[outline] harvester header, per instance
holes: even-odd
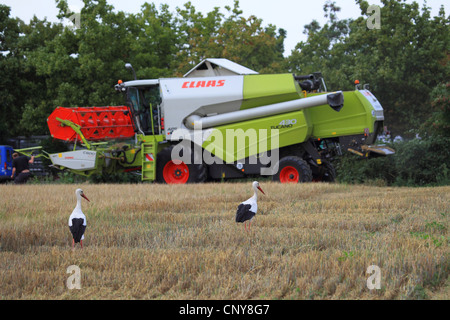
[[[90,141],[95,141],[111,139],[121,139],[134,137],[134,128],[128,106],[107,106],[105,107],[94,107],[86,108],[82,107],[70,108],[57,107],[47,119],[48,127],[53,138],[61,140],[73,142],[82,140],[81,136],[74,130],[72,126],[67,125],[68,120],[74,125],[79,128],[86,139]]]

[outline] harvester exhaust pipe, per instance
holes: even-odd
[[[135,80],[137,80],[136,73],[134,69],[130,63],[126,63],[125,66],[125,68],[132,70],[134,77]]]
[[[185,124],[189,129],[200,128],[204,129],[225,124],[258,118],[295,111],[328,104],[335,111],[339,112],[343,106],[344,98],[342,91],[337,91],[337,92],[293,100],[255,108],[231,112],[207,117],[203,117],[194,114],[186,118]]]

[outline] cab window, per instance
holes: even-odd
[[[12,161],[12,151],[9,149],[7,149],[6,152],[6,156],[7,160],[5,160],[9,163],[13,162]]]

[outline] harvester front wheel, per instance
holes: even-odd
[[[295,183],[312,182],[312,172],[309,166],[306,161],[299,157],[293,156],[287,156],[279,160],[278,166],[278,172],[272,176],[273,181],[277,181],[283,183]]]
[[[197,165],[194,161],[194,156],[191,150],[186,151],[192,154],[190,163],[186,163],[176,157],[172,158],[172,151],[175,146],[171,146],[163,150],[158,154],[157,161],[157,181],[161,183],[172,184],[201,183],[207,180],[207,169],[203,163]]]

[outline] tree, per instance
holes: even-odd
[[[27,85],[21,85],[21,94],[25,96],[26,100],[21,106],[20,119],[20,123],[19,127],[22,135],[41,134],[46,134],[46,119],[50,113],[47,112],[53,110],[50,100],[51,95],[56,82],[51,82],[52,79],[47,79],[43,70],[52,66],[44,63],[36,63],[35,55],[52,42],[54,38],[58,36],[63,29],[62,23],[51,23],[45,20],[40,20],[34,16],[28,24],[23,23],[21,26],[23,36],[18,48],[23,55],[25,62],[24,66],[28,73],[27,81]],[[63,61],[57,67],[65,66]],[[65,68],[60,70],[64,72]]]
[[[41,21],[34,16],[28,25],[19,19],[9,17],[10,8],[0,4],[0,32],[2,39],[1,43],[0,68],[2,76],[2,81],[0,85],[0,94],[2,98],[0,106],[0,134],[3,141],[8,137],[12,137],[18,135],[28,135],[36,128],[35,123],[37,113],[34,113],[36,106],[42,103],[42,99],[46,98],[46,89],[43,85],[43,80],[36,72],[35,66],[30,60],[31,53],[38,48],[45,46],[46,42],[60,32],[61,27],[50,23],[45,20]],[[30,117],[31,121],[24,121],[24,115],[29,111],[35,115]]]
[[[218,30],[222,22],[224,15],[219,12],[220,8],[216,7],[204,17],[201,12],[197,12],[191,2],[187,2],[184,6],[184,9],[180,8],[176,8],[178,16],[175,19],[178,35],[178,50],[176,59],[178,64],[176,67],[176,75],[181,76],[188,71],[202,60],[208,57],[220,57],[217,54],[220,49],[218,48],[219,44],[215,40],[218,35]]]
[[[131,62],[140,78],[154,78],[171,75],[171,64],[175,55],[175,46],[176,38],[173,30],[172,17],[165,6],[161,7],[163,13],[159,14],[153,5],[145,4],[139,14],[127,14],[121,11],[115,12],[113,6],[107,4],[106,0],[85,0],[80,15],[80,25],[74,28],[60,24],[45,25],[46,30],[54,27],[55,31],[45,41],[44,45],[28,47],[27,57],[42,85],[45,95],[36,96],[33,102],[25,105],[22,115],[22,126],[28,128],[27,132],[43,134],[47,132],[46,118],[58,106],[64,107],[118,105],[123,104],[123,97],[114,91],[114,86],[120,78],[124,80],[133,80],[133,75],[124,67],[127,62]],[[59,18],[68,18],[70,14],[66,0],[58,0]],[[26,41],[32,41],[33,35],[41,28],[40,21],[25,27],[30,32],[26,34]]]
[[[433,138],[438,136],[447,138],[450,143],[450,82],[438,85],[436,88],[434,88],[431,94],[430,117],[424,122],[420,128],[420,135],[426,138]]]
[[[324,7],[328,22],[321,28],[315,20],[304,28],[308,34],[308,41],[297,44],[296,49],[288,59],[289,65],[292,72],[306,73],[322,71],[329,88],[347,90],[351,89],[356,78],[364,83],[369,82],[371,90],[379,99],[385,110],[385,122],[394,134],[406,134],[418,129],[429,116],[429,96],[434,87],[448,79],[449,70],[450,27],[442,7],[437,17],[431,18],[430,9],[425,5],[420,11],[417,2],[409,4],[404,1],[382,0],[381,15],[381,29],[367,29],[367,10],[369,6],[368,1],[356,0],[361,9],[362,16],[354,20],[338,20],[336,14],[339,8],[332,2],[328,1]]]
[[[239,1],[235,0],[233,8],[225,6],[229,14],[227,18],[220,12],[218,6],[204,17],[201,13],[196,12],[190,1],[185,6],[185,10],[177,9],[179,16],[178,21],[181,42],[180,51],[178,55],[179,66],[178,75],[183,74],[203,59],[209,57],[215,57],[226,58],[262,73],[281,72],[283,60],[284,42],[286,31],[282,29],[277,30],[274,25],[262,27],[262,20],[254,16],[244,18],[239,7]]]
[[[172,76],[178,50],[177,48],[179,41],[173,14],[169,12],[169,5],[161,5],[159,13],[154,4],[145,3],[142,7],[141,12],[134,16],[135,21],[130,23],[136,29],[137,39],[131,43],[131,55],[130,60],[137,68],[136,72],[138,78],[155,78]]]
[[[309,74],[315,72],[322,72],[326,79],[326,82],[329,88],[347,90],[352,88],[352,82],[348,70],[348,66],[352,64],[352,57],[347,54],[344,42],[348,36],[351,19],[339,20],[336,15],[341,9],[333,2],[327,1],[324,6],[324,16],[328,18],[327,22],[322,28],[316,19],[304,27],[304,33],[308,35],[307,41],[298,43],[294,50],[288,58],[288,67],[291,72],[299,74]]]
[[[12,112],[20,101],[17,99],[18,89],[17,83],[19,80],[18,74],[20,69],[20,60],[17,56],[16,48],[19,38],[19,19],[10,18],[10,8],[4,5],[0,5],[0,73],[2,76],[2,80],[0,83],[0,94],[1,98],[0,107],[0,143],[18,132],[15,127],[20,118],[20,112]]]
[[[448,79],[449,70],[448,55],[450,44],[450,37],[449,22],[442,7],[437,17],[431,18],[430,8],[425,5],[421,10],[416,2],[408,4],[403,1],[382,0],[383,6],[381,10],[381,30],[364,30],[365,21],[361,19],[355,22],[360,28],[355,28],[354,37],[362,40],[367,39],[368,48],[366,54],[357,58],[356,63],[360,65],[362,72],[369,71],[370,81],[377,96],[385,108],[386,122],[391,125],[392,131],[403,134],[414,131],[430,116],[429,101],[432,90],[440,83]],[[368,6],[367,1],[357,1],[364,13]]]

